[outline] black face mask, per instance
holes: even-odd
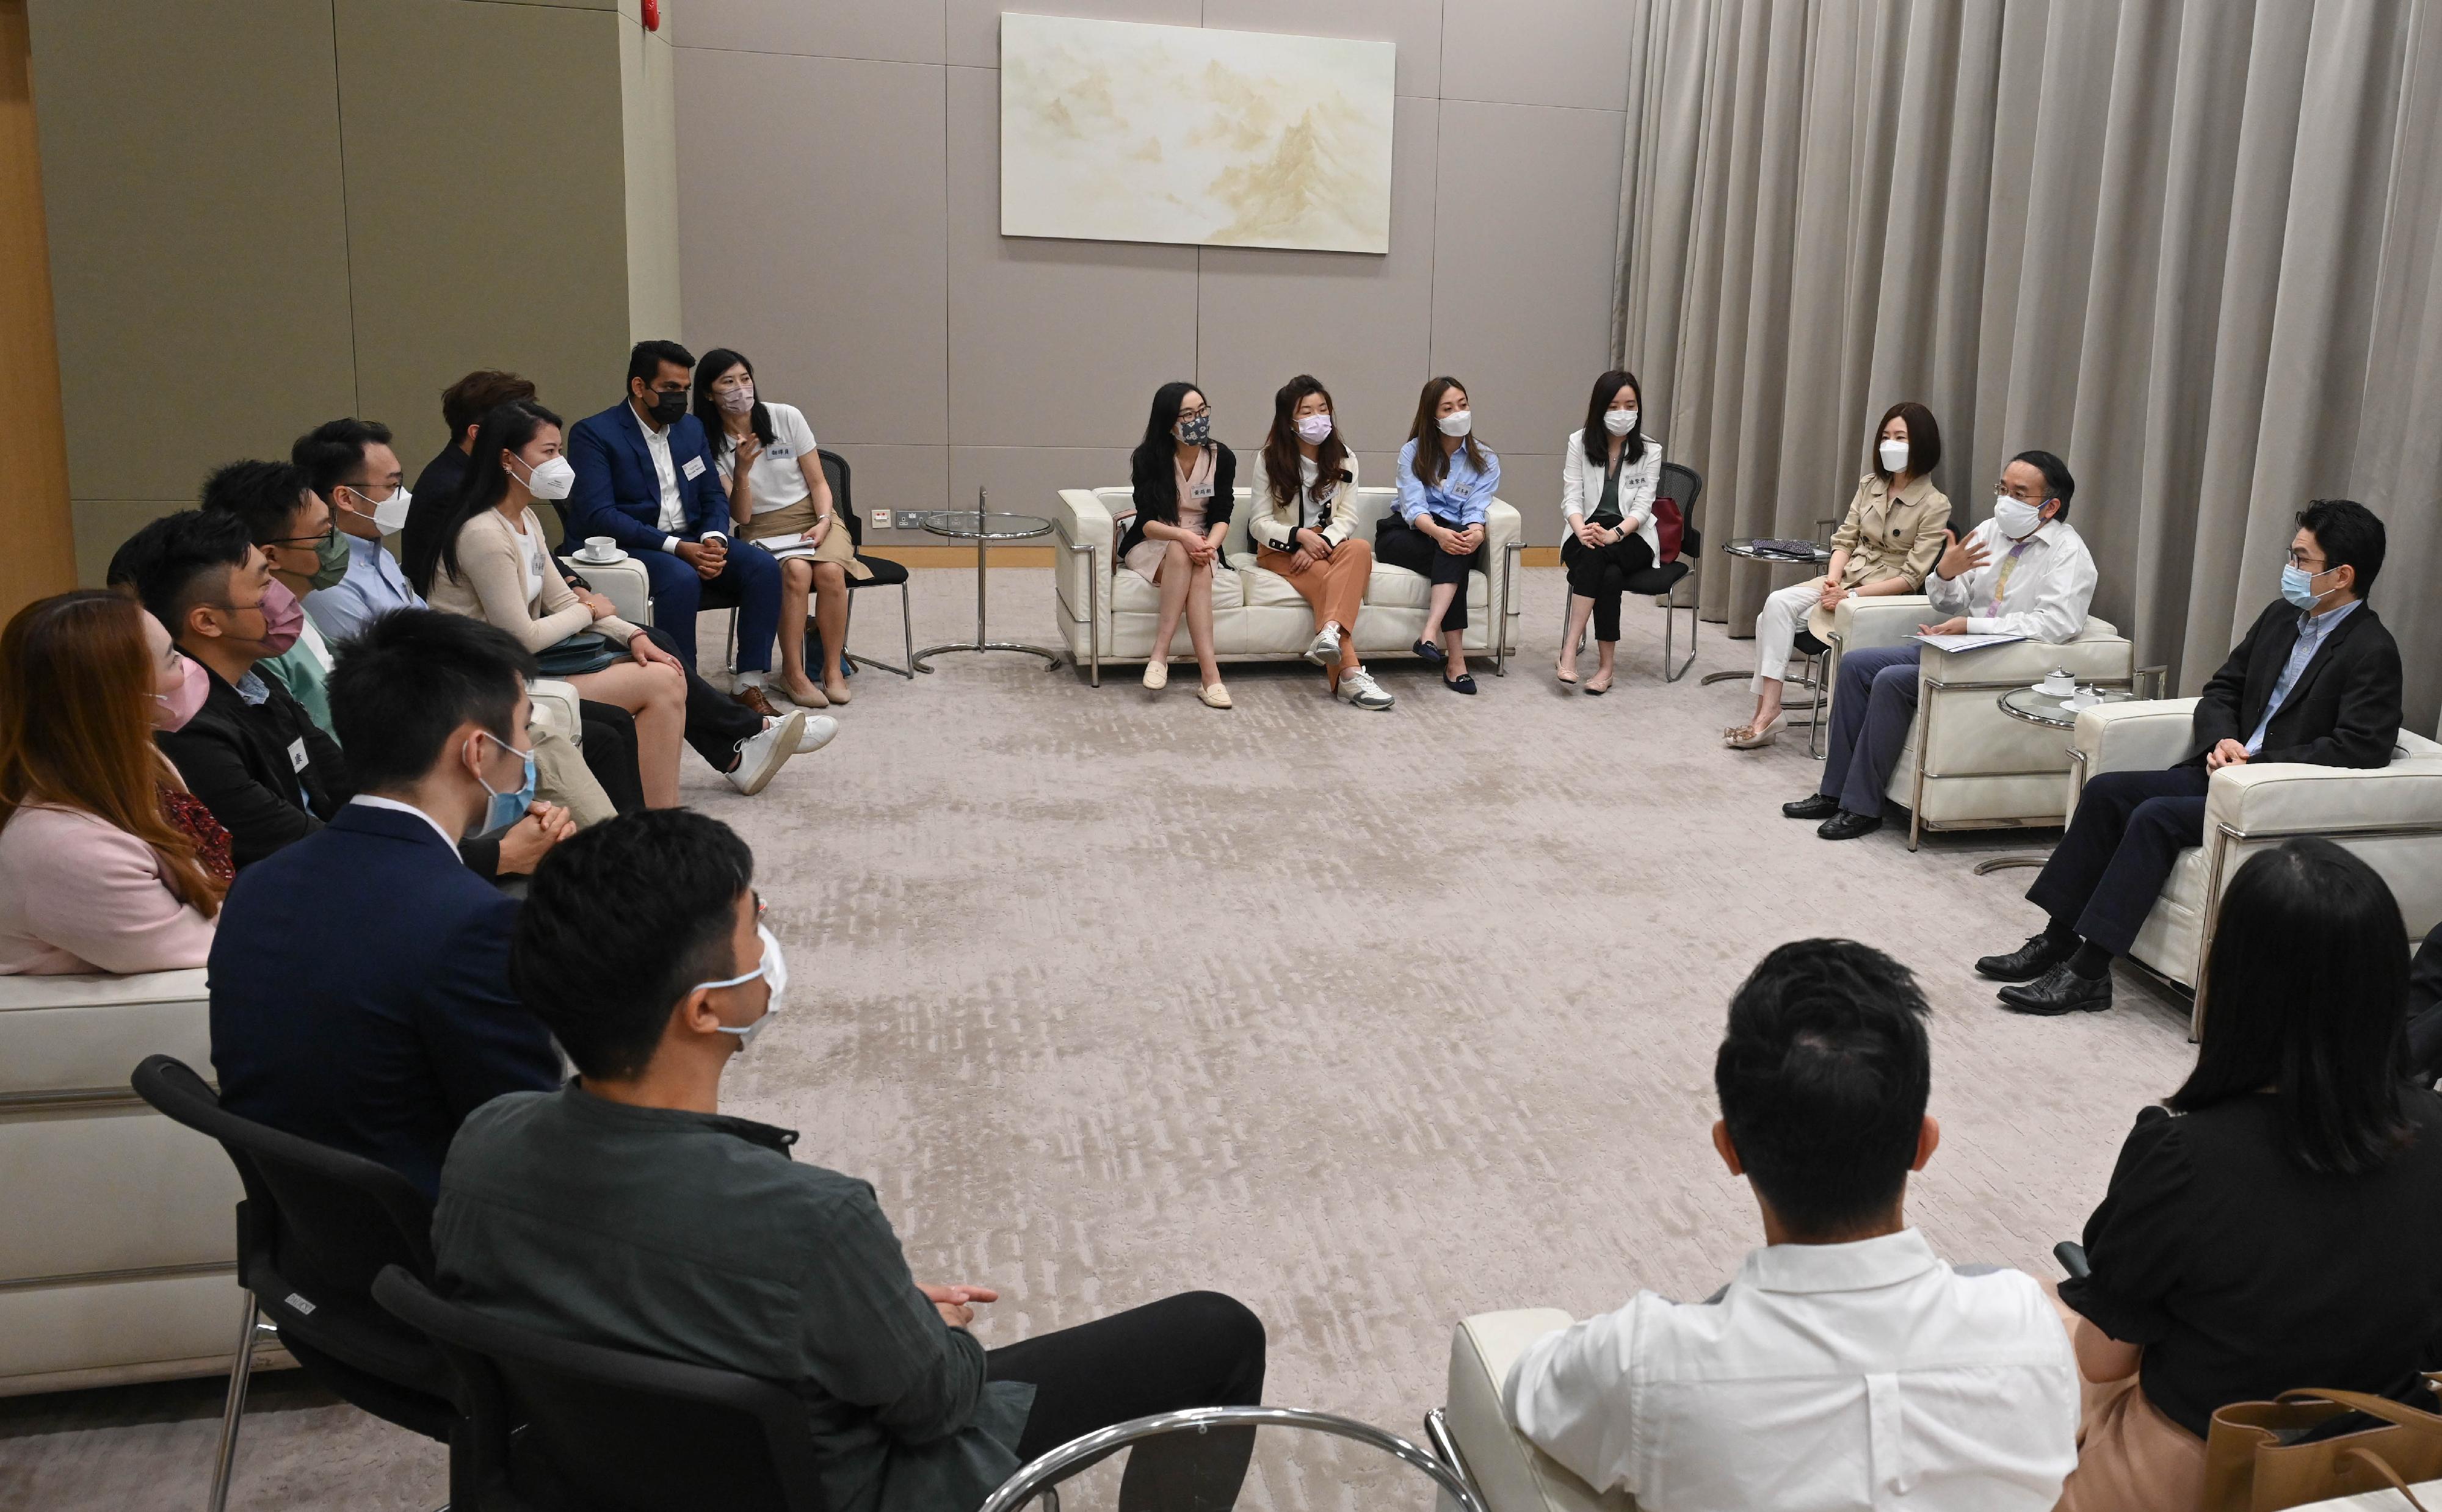
[[[665,428],[673,424],[687,412],[687,396],[683,391],[667,392],[656,391],[649,394],[651,413],[656,423]]]

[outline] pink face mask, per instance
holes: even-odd
[[[209,674],[199,663],[180,655],[181,682],[175,692],[153,694],[157,706],[151,714],[154,727],[166,732],[174,732],[184,727],[205,704],[210,691]]]
[[[262,643],[270,656],[284,654],[300,637],[304,617],[301,603],[290,590],[274,577],[268,582],[265,595],[261,606],[266,621],[266,631]]]

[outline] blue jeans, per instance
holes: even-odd
[[[1920,642],[1843,653],[1827,740],[1827,756],[1819,792],[1839,801],[1844,811],[1872,817],[1883,816],[1885,789],[1902,751],[1918,703]]]
[[[693,567],[676,555],[650,551],[634,554],[647,573],[653,597],[653,623],[674,638],[689,669],[697,663],[696,620],[704,588],[718,584],[733,592],[738,605],[738,666],[740,671],[769,671],[778,624],[781,574],[778,562],[759,546],[732,537],[728,543],[727,561],[720,575],[708,580],[700,577]]]

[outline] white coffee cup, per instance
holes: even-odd
[[[2055,669],[2047,674],[2040,686],[2042,691],[2049,695],[2065,698],[2076,692],[2074,678],[2064,669]]]
[[[577,555],[583,559],[595,562],[605,562],[613,558],[616,551],[615,537],[586,537],[583,550]]]

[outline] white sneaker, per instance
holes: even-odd
[[[1378,685],[1366,669],[1359,667],[1342,676],[1337,695],[1339,699],[1360,709],[1371,710],[1387,710],[1394,706],[1395,700]]]
[[[1304,655],[1308,661],[1326,669],[1338,663],[1341,653],[1340,632],[1336,626],[1326,625],[1315,637]]]
[[[809,714],[804,720],[802,730],[793,754],[803,756],[818,751],[831,740],[839,731],[839,721],[831,716]]]
[[[1166,687],[1169,674],[1169,668],[1166,660],[1157,659],[1148,662],[1142,680],[1143,686],[1149,690],[1158,691]]]
[[[799,709],[770,724],[756,736],[740,742],[738,762],[724,777],[740,792],[752,796],[762,791],[791,756],[797,753],[809,720],[813,717]]]

